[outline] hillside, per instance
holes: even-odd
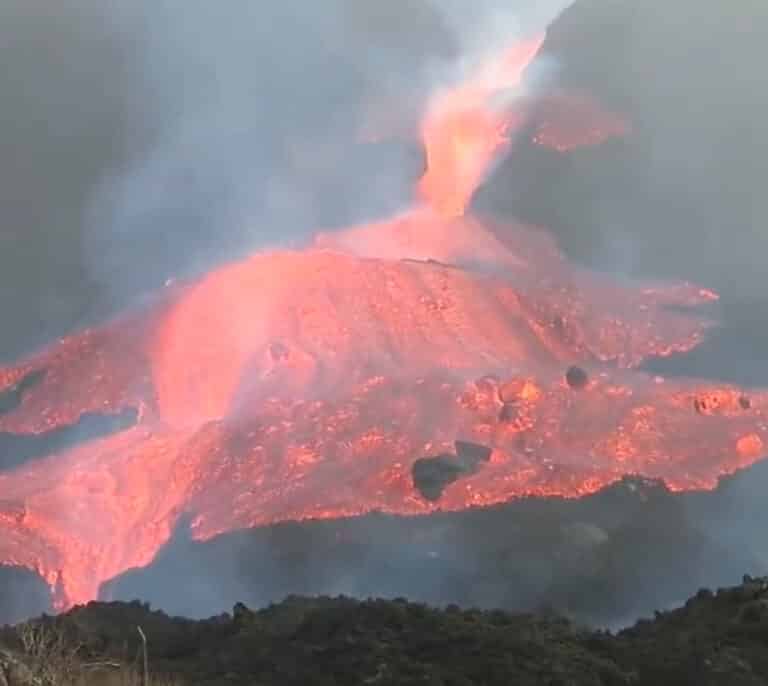
[[[140,603],[91,603],[56,619],[44,618],[3,632],[0,660],[8,686],[25,686],[34,683],[66,684],[65,680],[33,681],[46,670],[65,671],[92,684],[115,683],[117,679],[136,678],[142,650],[137,626],[146,634],[152,683],[305,686],[419,684],[463,686],[479,685],[620,686],[708,685],[757,686],[768,683],[768,660],[764,649],[768,640],[768,579],[745,578],[741,585],[715,592],[701,590],[681,608],[657,615],[617,634],[594,632],[554,616],[449,608],[436,609],[402,600],[390,601],[292,597],[255,613],[238,603],[231,613],[201,621],[169,617]],[[85,676],[73,665],[81,663]]]

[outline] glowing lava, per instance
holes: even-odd
[[[712,487],[720,475],[759,460],[768,437],[765,419],[768,395],[694,381],[664,381],[633,370],[645,357],[689,350],[701,340],[708,324],[689,310],[717,296],[688,284],[629,286],[568,265],[545,232],[525,226],[496,227],[487,219],[459,215],[500,145],[500,131],[514,129],[515,114],[487,111],[486,88],[472,86],[441,97],[424,122],[430,169],[420,188],[431,204],[387,221],[318,236],[305,250],[257,253],[171,293],[153,308],[62,340],[15,367],[0,370],[0,390],[10,388],[33,369],[48,373],[25,391],[19,406],[0,415],[0,431],[28,435],[75,423],[86,412],[116,413],[131,406],[140,410],[139,425],[0,473],[0,561],[36,569],[50,582],[60,608],[95,597],[102,582],[132,567],[148,564],[184,514],[192,518],[193,536],[204,539],[229,530],[286,519],[353,515],[375,510],[414,514],[500,502],[525,494],[583,495],[631,472],[664,479],[674,488]],[[411,467],[415,460],[449,450],[458,438],[491,447],[490,461],[446,488],[438,504],[425,500],[412,484]],[[538,39],[513,52],[522,57],[505,77],[508,87],[538,46]],[[432,126],[435,121],[463,122],[475,143],[456,146],[453,127]]]
[[[522,109],[512,106],[525,69],[534,57],[544,38],[540,37],[518,44],[500,58],[487,64],[469,81],[456,87],[442,91],[433,98],[422,124],[422,134],[427,156],[427,170],[419,185],[419,196],[439,212],[451,217],[463,214],[473,192],[482,181],[490,163],[508,145],[512,134],[522,121]]]

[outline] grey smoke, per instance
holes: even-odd
[[[64,0],[53,5],[35,0],[4,0],[0,5],[0,242],[0,356],[13,356],[57,333],[86,312],[95,293],[82,258],[82,219],[93,185],[106,169],[140,150],[146,141],[137,128],[129,143],[126,124],[126,100],[136,88],[126,44],[116,38],[102,3],[88,0]]]
[[[502,38],[545,24],[564,3],[482,2],[470,14],[462,3],[408,0],[387,3],[334,0],[322,3],[234,0],[226,5],[177,0],[101,3],[94,0],[63,0],[53,8],[39,0],[5,0],[0,6],[0,94],[3,104],[0,121],[0,319],[3,323],[0,357],[11,358],[87,322],[96,321],[160,287],[168,279],[192,275],[258,246],[296,242],[315,228],[367,220],[395,210],[407,203],[421,162],[413,134],[431,85],[454,77],[464,60],[491,48]],[[363,151],[355,143],[371,132],[391,143]]]
[[[341,1],[314,6],[295,3],[242,3],[226,9],[206,3],[166,0],[138,9],[143,40],[141,58],[150,113],[160,119],[158,141],[149,153],[105,180],[96,197],[88,242],[95,279],[120,291],[130,285],[142,256],[131,253],[130,242],[151,234],[159,236],[147,257],[158,270],[174,268],[173,252],[181,247],[190,251],[183,267],[196,270],[208,268],[212,258],[230,258],[248,249],[290,242],[317,229],[375,219],[408,203],[415,174],[405,151],[376,159],[370,165],[356,164],[354,145],[377,114],[385,122],[396,119],[395,130],[413,130],[434,79],[456,76],[454,67],[467,57],[483,56],[513,40],[522,30],[526,14],[543,25],[540,7],[534,12],[523,6],[499,11],[503,4],[495,1],[475,9],[471,18],[462,7],[405,0],[387,8]]]

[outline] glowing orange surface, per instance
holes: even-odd
[[[20,407],[0,417],[0,430],[31,434],[74,422],[85,412],[112,412],[138,406],[142,415],[138,426],[0,474],[0,561],[35,569],[50,582],[60,608],[96,597],[100,583],[130,568],[148,564],[184,514],[192,517],[194,536],[201,540],[231,530],[286,519],[353,515],[375,510],[413,514],[501,502],[525,494],[580,496],[631,472],[661,478],[677,489],[712,487],[720,475],[759,460],[768,437],[765,418],[768,395],[703,382],[661,380],[633,370],[645,357],[692,349],[703,337],[708,322],[667,306],[693,306],[715,299],[714,293],[686,284],[628,286],[568,265],[545,232],[525,226],[497,227],[486,219],[460,215],[477,170],[488,164],[496,143],[464,148],[480,158],[453,166],[433,150],[443,139],[427,124],[430,171],[422,187],[433,202],[388,221],[320,235],[303,250],[257,253],[171,293],[154,308],[63,339],[34,357],[0,371],[0,389],[11,386],[31,369],[48,368],[44,381],[28,390]],[[450,449],[457,438],[492,446],[492,459],[474,474],[450,485],[437,505],[423,500],[411,484],[410,467],[416,459]],[[584,389],[569,388],[563,372],[579,363],[590,375]],[[457,183],[437,181],[443,171]]]
[[[512,102],[518,95],[514,92],[520,85],[524,71],[535,55],[543,40],[543,36],[517,44],[497,60],[485,65],[472,79],[454,88],[444,90],[434,96],[422,124],[422,137],[426,149],[427,170],[418,187],[420,198],[438,211],[448,216],[455,216],[463,214],[473,192],[483,180],[489,165],[497,155],[507,147],[513,133],[522,121],[521,110],[512,108]]]

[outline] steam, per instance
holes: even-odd
[[[259,2],[237,0],[224,6],[176,0],[100,3],[95,0],[63,0],[52,10],[35,1],[8,0],[0,5],[0,43],[3,47],[0,184],[3,221],[0,279],[0,321],[11,322],[0,346],[0,356],[14,357],[67,331],[115,312],[172,278],[182,278],[259,247],[295,243],[317,228],[328,229],[387,216],[407,205],[423,162],[415,135],[426,100],[438,85],[454,82],[470,65],[520,36],[543,28],[566,3],[484,1],[470,9],[459,1],[399,0],[389,3],[334,0],[316,6],[294,0]],[[379,140],[381,145],[360,149],[359,140]]]
[[[105,178],[94,194],[88,234],[89,265],[96,279],[120,293],[142,278],[157,283],[168,276],[203,271],[217,262],[266,245],[284,245],[307,235],[313,228],[362,220],[406,201],[411,181],[406,152],[388,159],[389,169],[366,168],[365,160],[355,160],[352,148],[362,123],[362,103],[375,95],[380,79],[385,90],[395,92],[392,81],[400,81],[408,93],[405,67],[411,59],[417,72],[421,54],[400,50],[389,33],[350,15],[348,3],[340,1],[316,7],[297,2],[237,3],[224,8],[204,2],[167,1],[142,5],[134,12],[140,16],[142,85],[157,141],[150,151]],[[368,183],[355,183],[355,175],[367,174],[371,177]]]
[[[98,286],[89,279],[83,258],[82,220],[92,189],[104,171],[142,150],[147,141],[137,125],[129,142],[128,104],[136,90],[136,77],[129,50],[104,3],[93,0],[64,0],[53,5],[28,0],[4,0],[0,5],[0,95],[3,104],[0,119],[0,318],[3,323],[0,358],[16,356],[60,333],[82,318],[97,297]]]
[[[202,272],[218,262],[261,247],[292,244],[320,228],[334,228],[386,216],[408,205],[420,166],[413,133],[426,101],[437,85],[463,77],[463,71],[529,32],[542,29],[562,6],[552,4],[548,13],[536,2],[509,10],[495,0],[468,14],[465,5],[404,1],[387,11],[367,2],[363,9],[340,0],[321,9],[295,3],[238,3],[225,9],[207,3],[166,0],[126,11],[123,19],[139,37],[144,117],[148,118],[156,140],[147,153],[105,176],[93,193],[85,244],[89,272],[117,302],[146,284],[155,286],[171,277]],[[373,138],[409,132],[411,141],[391,139],[384,153],[356,149],[361,132],[376,125]],[[401,38],[412,31],[418,39]]]

